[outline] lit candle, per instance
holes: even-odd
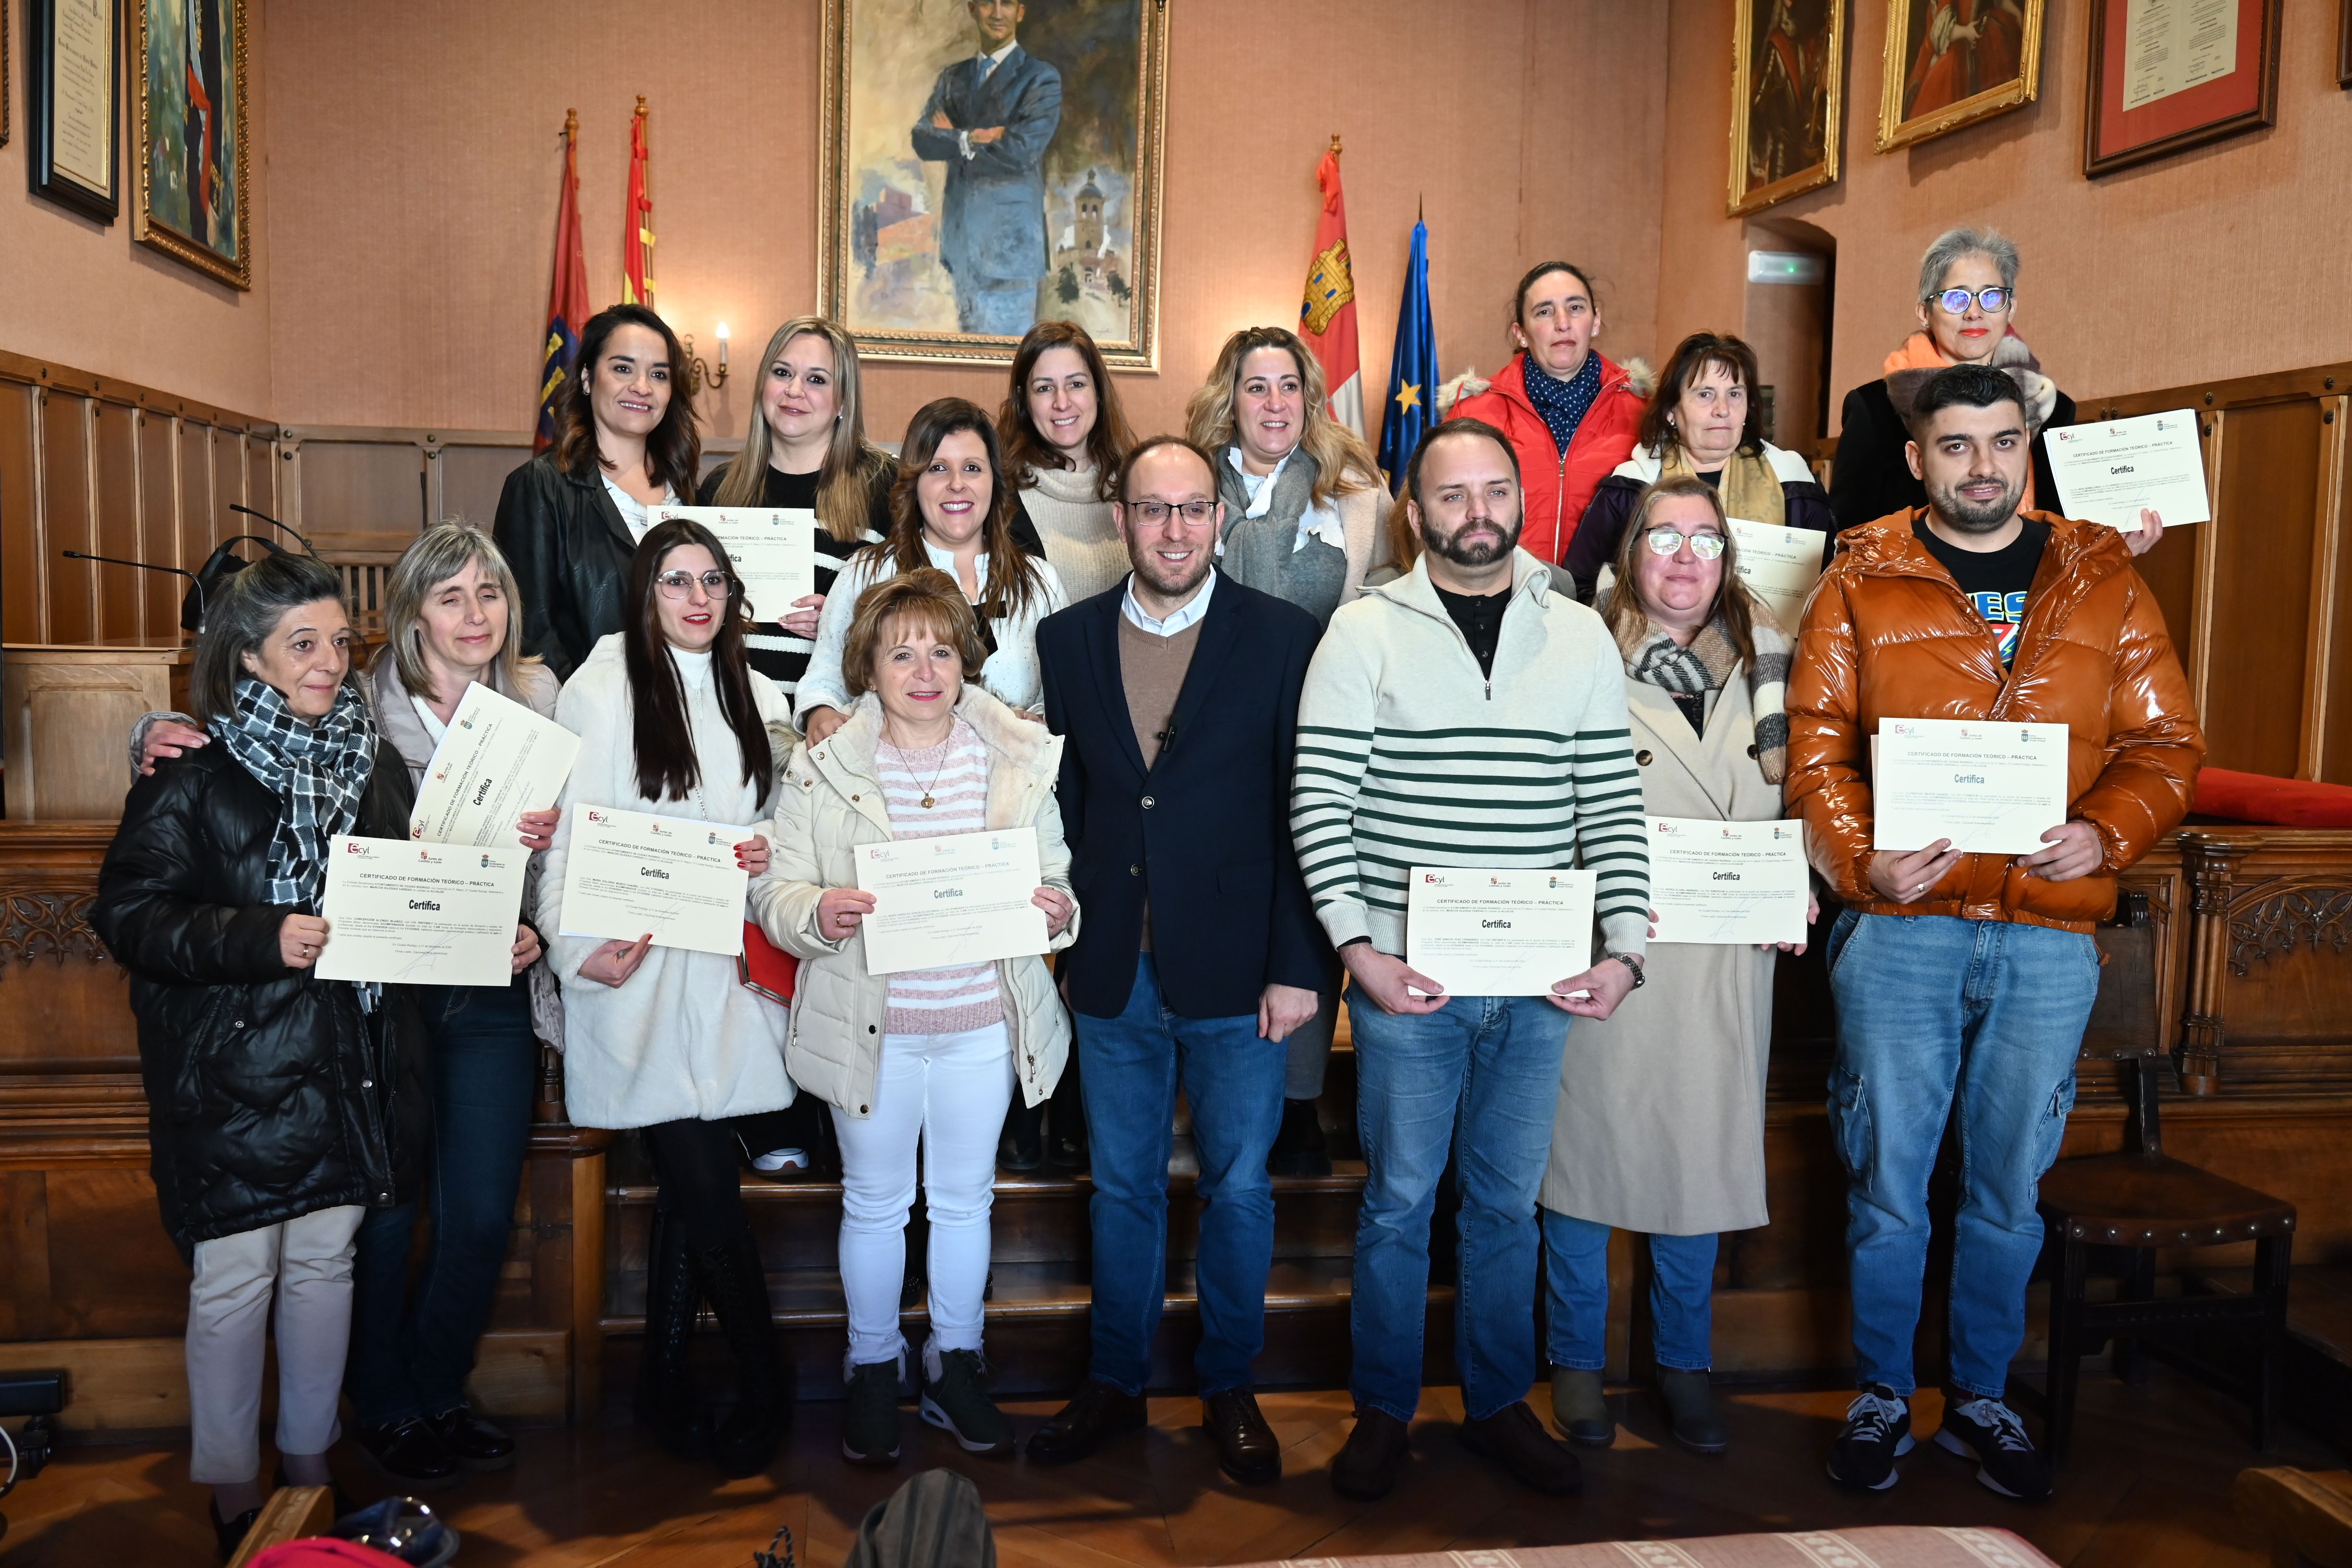
[[[717,325],[718,355],[719,367],[723,370],[728,366],[730,332],[727,323],[720,321]]]

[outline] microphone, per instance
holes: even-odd
[[[197,574],[179,567],[63,549],[61,555],[68,559],[123,565],[142,570],[181,575],[189,579],[193,586],[183,601],[183,629],[196,629],[201,626],[204,599],[204,584]],[[191,599],[196,611],[195,624],[191,625],[186,616]]]
[[[254,518],[281,531],[297,541],[314,559],[318,558],[316,551],[310,540],[289,526],[260,511],[238,503],[230,503],[230,510]]]

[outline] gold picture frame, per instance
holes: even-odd
[[[1834,183],[1839,175],[1843,105],[1846,0],[1735,0],[1733,81],[1727,216],[1740,216]]]
[[[968,188],[962,217],[950,216],[959,198],[947,185],[951,161],[925,144],[933,103],[956,136],[962,106],[940,96],[954,89],[975,100],[983,88],[950,79],[978,53],[964,8],[908,0],[824,0],[818,244],[819,310],[844,325],[869,360],[1003,366],[1013,359],[1026,321],[1067,317],[1086,325],[1112,370],[1157,369],[1168,28],[1165,0],[1071,0],[1056,8],[1033,7],[1015,41],[1037,52],[1018,77],[994,78],[987,91],[1021,92],[1045,65],[1056,80],[1059,119],[1031,156],[1044,216],[1040,229],[1012,237],[1028,255],[1043,240],[1045,272],[1036,279],[1034,312],[1024,297],[1008,310],[968,305],[955,283],[947,247],[1003,242],[995,228],[1030,223],[996,192],[987,211],[988,240],[975,239],[979,197]],[[968,318],[999,330],[966,330]],[[988,128],[975,120],[963,135]]]
[[[2037,100],[2045,21],[2045,0],[1887,0],[1887,26],[1875,151],[1882,153],[1921,142]],[[1974,32],[1974,37],[1961,37],[1950,27],[1940,49],[1932,37],[1939,20],[1948,19]]]
[[[252,284],[247,2],[239,0],[127,0],[130,70],[137,89],[132,110],[137,169],[133,237],[140,242],[239,290]],[[191,16],[212,28],[191,42],[188,34]],[[187,89],[193,74],[209,101],[196,103]]]

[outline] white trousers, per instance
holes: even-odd
[[[850,1363],[861,1365],[899,1359],[907,1347],[898,1327],[905,1268],[905,1228],[916,1192],[919,1143],[929,1219],[928,1275],[931,1345],[940,1350],[977,1350],[982,1346],[984,1296],[991,1256],[991,1215],[998,1144],[1015,1081],[1009,1037],[1002,1022],[982,1028],[945,1035],[885,1035],[870,1118],[852,1118],[835,1108],[835,1118],[844,1167],[844,1197],[838,1262],[846,1299]]]
[[[292,1220],[195,1245],[185,1344],[192,1433],[191,1479],[215,1485],[252,1481],[259,1475],[258,1425],[271,1301],[276,1295],[278,1382],[277,1447],[280,1454],[323,1454],[337,1437],[337,1408],[349,1340],[354,1240],[365,1209],[350,1205],[317,1211]]]

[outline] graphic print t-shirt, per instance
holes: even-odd
[[[1996,552],[1979,552],[1958,549],[1934,534],[1923,518],[1915,522],[1915,532],[1930,553],[1948,571],[1979,615],[1989,624],[1997,639],[2004,669],[2012,665],[2025,615],[2029,591],[2052,531],[2047,523],[2027,517],[2017,539]]]

